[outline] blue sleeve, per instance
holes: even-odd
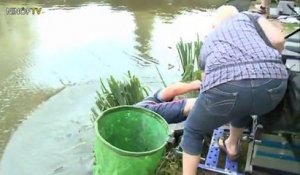
[[[159,90],[155,92],[153,96],[154,96],[155,99],[160,102],[164,102],[164,100],[162,100],[161,95],[161,93],[162,89],[159,89]]]

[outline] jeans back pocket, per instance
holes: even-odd
[[[282,99],[285,93],[287,85],[287,81],[285,80],[281,80],[280,83],[279,83],[274,87],[267,89],[268,92],[270,96],[272,102],[272,106],[274,107],[278,105]]]
[[[225,116],[231,113],[236,103],[238,92],[226,92],[217,87],[215,87],[213,88],[208,90],[204,93],[205,99],[206,109],[213,113],[221,116]]]

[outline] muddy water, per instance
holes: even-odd
[[[129,70],[140,77],[146,84],[160,81],[153,64],[157,64],[162,74],[170,84],[180,76],[179,60],[176,51],[176,44],[182,37],[184,41],[192,41],[196,39],[197,33],[201,38],[206,31],[209,20],[210,11],[206,8],[212,8],[224,3],[224,1],[196,0],[187,1],[179,0],[131,0],[127,1],[117,0],[99,1],[95,2],[91,1],[73,0],[55,1],[37,0],[25,4],[19,1],[0,1],[0,158],[12,133],[23,120],[40,104],[67,86],[72,86],[98,81],[100,77],[104,78],[110,75],[121,77]],[[20,8],[23,7],[27,8],[42,7],[42,13],[38,15],[6,15],[7,8]]]

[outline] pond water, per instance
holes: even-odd
[[[179,77],[181,72],[176,49],[176,45],[181,38],[185,41],[196,41],[197,33],[201,39],[207,30],[209,25],[211,9],[225,3],[225,0],[126,0],[106,0],[94,1],[72,0],[35,0],[23,2],[17,1],[0,0],[0,134],[0,158],[11,135],[18,125],[40,104],[65,87],[99,81],[100,77],[105,78],[111,75],[122,78],[128,70],[140,77],[144,83],[150,83],[161,82],[154,65],[158,66],[167,83],[175,82]],[[23,8],[29,8],[42,7],[41,14],[15,15],[7,15],[8,8]]]

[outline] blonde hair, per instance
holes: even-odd
[[[239,12],[236,7],[229,5],[224,5],[220,7],[216,10],[216,11],[213,17],[214,23],[215,26],[219,25],[221,22],[238,13],[239,13]]]

